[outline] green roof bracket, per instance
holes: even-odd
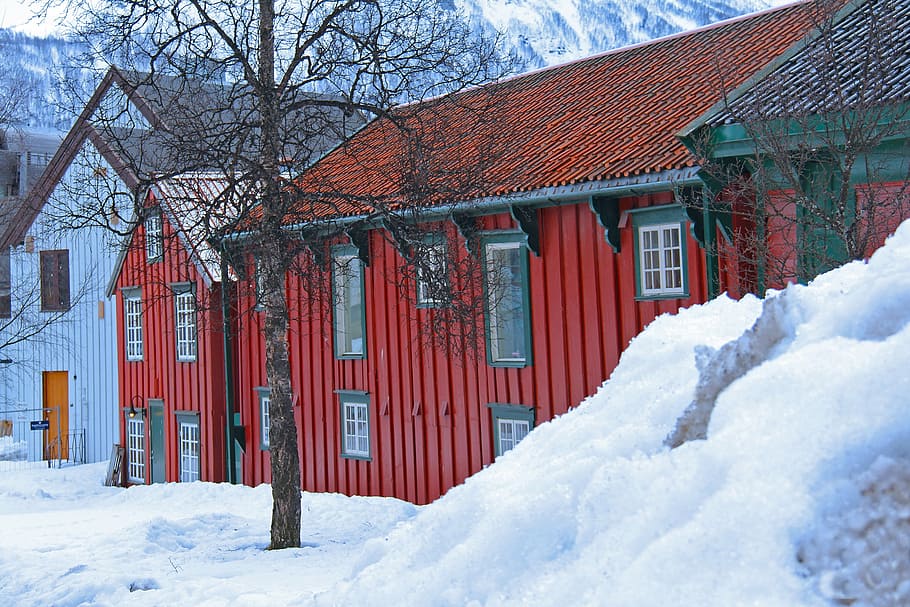
[[[599,223],[605,230],[605,240],[612,248],[615,253],[620,253],[621,247],[620,229],[619,226],[621,213],[620,212],[618,201],[612,198],[600,196],[595,196],[590,199],[589,204],[590,207],[597,217]]]
[[[538,257],[540,256],[540,231],[537,211],[535,208],[518,205],[510,205],[510,211],[511,215],[518,225],[519,229],[525,234],[527,248]]]

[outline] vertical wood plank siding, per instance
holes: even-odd
[[[117,314],[119,325],[117,349],[120,372],[120,403],[127,409],[135,396],[144,408],[150,399],[161,399],[164,403],[166,481],[179,481],[179,438],[176,412],[198,412],[200,428],[200,480],[220,482],[225,480],[225,391],[222,316],[220,304],[220,285],[216,283],[209,289],[165,218],[162,223],[164,242],[164,254],[161,262],[150,264],[146,262],[144,230],[141,225],[135,232],[117,281]],[[188,282],[195,285],[197,303],[197,356],[194,362],[177,362],[175,324],[175,303],[171,284]],[[122,288],[140,287],[142,291],[143,359],[129,362],[125,357],[124,305]],[[121,440],[126,441],[125,416],[120,414]],[[146,424],[147,446],[149,428]]]
[[[332,344],[331,305],[324,294],[313,307],[307,304],[306,287],[298,277],[289,277],[288,293],[292,312],[289,337],[296,414],[299,430],[303,490],[393,496],[417,503],[429,503],[495,458],[489,402],[534,406],[537,425],[563,413],[589,395],[610,375],[628,341],[656,316],[705,299],[704,256],[691,236],[687,243],[690,297],[683,299],[636,301],[634,247],[631,220],[622,232],[622,253],[613,253],[594,215],[583,202],[539,209],[542,249],[540,258],[528,253],[533,365],[525,368],[494,368],[487,364],[483,341],[473,357],[450,356],[442,348],[428,348],[422,343],[418,319],[434,310],[418,309],[398,292],[400,257],[385,234],[373,230],[370,237],[370,265],[365,268],[366,358],[362,360],[335,360]],[[259,419],[256,386],[266,386],[261,314],[255,312],[239,316],[237,395],[248,436],[256,438],[244,455],[244,483],[255,485],[270,480],[268,452],[258,449]],[[371,459],[367,461],[342,458],[338,390],[357,390],[369,393]],[[645,196],[619,200],[622,210],[673,203],[672,191]],[[515,230],[512,217],[502,214],[480,218],[483,230]],[[449,224],[446,228],[450,251],[466,252],[464,242]],[[239,307],[249,310],[249,298]]]

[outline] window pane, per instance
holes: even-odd
[[[144,428],[144,420],[140,417],[127,419],[127,449],[128,471],[128,481],[135,483],[145,483],[145,477]]]
[[[342,402],[342,419],[344,454],[355,455],[368,457],[370,453],[368,411],[366,403],[356,402]]]
[[[191,482],[199,479],[199,427],[197,422],[181,422],[179,431],[180,437],[180,482]]]
[[[675,223],[656,226],[639,227],[639,264],[641,292],[645,295],[674,294],[683,293],[683,269],[682,233],[681,224]]]
[[[190,291],[177,293],[175,298],[176,306],[176,340],[178,360],[184,361],[195,360],[196,356],[196,314],[194,294]]]
[[[334,270],[336,342],[340,348],[338,354],[343,355],[363,355],[363,316],[362,265],[360,259],[352,255],[336,256]]]
[[[491,353],[493,361],[504,360],[524,361],[527,357],[525,336],[524,281],[521,254],[521,245],[517,243],[490,243],[487,248],[488,299]]]

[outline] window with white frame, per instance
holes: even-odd
[[[636,209],[632,211],[636,253],[635,255],[637,296],[642,298],[685,297],[688,291],[686,260],[686,251],[685,212],[682,205],[676,204]]]
[[[179,482],[191,482],[199,480],[200,476],[200,438],[199,419],[197,414],[177,413],[180,461],[179,470]]]
[[[163,243],[162,222],[160,213],[156,212],[146,217],[144,222],[145,230],[145,238],[147,261],[150,263],[162,260],[163,254]]]
[[[493,422],[494,452],[497,457],[514,448],[520,441],[526,437],[534,426],[534,407],[507,404],[491,403],[487,405],[491,411]]]
[[[681,227],[679,223],[639,227],[639,234],[641,295],[679,294],[684,293],[682,259]]]
[[[137,288],[132,288],[123,290],[126,358],[131,361],[142,360],[143,356],[143,335],[141,290]]]
[[[180,285],[174,287],[175,299],[175,324],[177,359],[184,362],[195,361],[197,356],[197,319],[195,294],[190,285]]]
[[[493,365],[504,366],[524,366],[530,364],[531,352],[527,254],[523,242],[516,235],[495,235],[485,240],[485,266],[486,312],[488,362]]]
[[[417,256],[416,277],[416,284],[417,306],[428,307],[437,305],[443,302],[445,292],[447,288],[447,264],[446,260],[447,246],[444,238],[436,238],[417,245],[420,249]]]
[[[369,397],[365,392],[347,391],[338,391],[341,409],[342,449],[342,456],[363,459],[370,458],[370,438]]]
[[[256,389],[258,393],[258,397],[260,409],[260,448],[263,450],[268,450],[270,446],[269,436],[270,428],[270,392],[269,388],[261,387]]]
[[[127,475],[129,483],[145,483],[145,473],[146,469],[145,458],[145,427],[144,418],[140,416],[126,418],[127,428]]]
[[[333,251],[333,286],[335,353],[337,358],[363,358],[365,354],[364,333],[365,316],[363,290],[363,264],[353,247],[339,247]]]

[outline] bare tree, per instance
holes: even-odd
[[[910,48],[906,34],[907,3],[903,0],[873,0],[841,9],[843,2],[816,0],[814,29],[797,52],[784,58],[741,90],[727,92],[724,109],[690,143],[701,158],[703,171],[718,193],[713,209],[722,220],[732,246],[721,244],[718,253],[734,265],[742,291],[759,291],[795,280],[807,280],[846,261],[867,257],[910,211],[908,150],[910,144],[907,54]]]
[[[271,549],[300,546],[300,474],[297,432],[292,409],[287,335],[289,315],[284,286],[288,270],[301,269],[300,256],[312,248],[302,233],[288,227],[304,224],[321,235],[351,233],[351,229],[328,219],[349,214],[351,203],[373,219],[401,216],[401,204],[375,197],[342,203],[323,195],[319,214],[299,203],[303,190],[288,180],[363,123],[364,118],[386,117],[403,133],[409,122],[390,110],[401,104],[457,91],[501,74],[494,41],[475,35],[459,16],[436,1],[386,2],[378,0],[259,0],[249,3],[232,0],[119,0],[74,7],[81,33],[101,56],[127,55],[141,59],[141,85],[147,95],[157,94],[168,110],[159,135],[142,140],[139,133],[149,131],[120,117],[99,125],[129,144],[119,151],[138,164],[140,155],[170,158],[145,174],[147,178],[191,170],[217,170],[235,181],[199,221],[214,239],[230,234],[225,252],[240,269],[251,251],[256,257],[258,301],[265,314],[266,368],[271,395],[270,441],[273,502]],[[110,214],[96,207],[78,220],[108,224]],[[423,175],[425,167],[412,167],[411,176]],[[304,272],[322,264],[305,262]]]

